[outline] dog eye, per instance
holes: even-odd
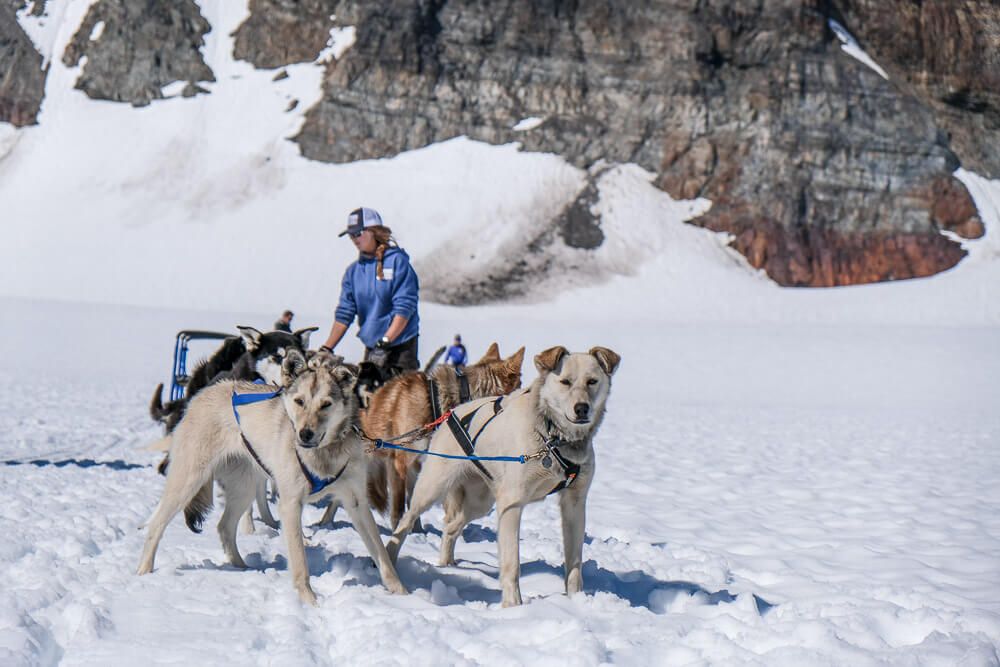
[[[570,386],[572,384],[570,380],[566,379],[562,379],[560,383],[566,386]]]
[[[587,385],[591,385],[590,386],[597,384],[597,379],[591,378],[587,380]]]
[[[299,398],[295,398],[293,402],[300,406],[304,406],[304,402],[303,399]]]
[[[320,409],[325,409],[329,408],[332,404],[332,401],[331,401],[326,400],[321,403]]]

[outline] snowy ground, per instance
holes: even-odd
[[[584,595],[563,596],[557,505],[551,500],[526,511],[522,539],[524,607],[500,609],[493,515],[467,529],[456,568],[436,568],[437,531],[406,541],[399,572],[414,594],[395,597],[384,592],[356,534],[347,523],[308,532],[310,566],[321,607],[304,608],[290,586],[282,536],[266,529],[240,540],[251,571],[227,568],[213,530],[194,536],[179,521],[168,528],[154,574],[136,578],[142,531],[163,484],[140,446],[159,435],[145,413],[151,387],[167,375],[173,330],[186,326],[225,327],[234,320],[264,324],[267,317],[4,300],[0,340],[9,357],[0,364],[0,528],[0,665],[177,663],[208,664],[295,664],[361,662],[409,664],[938,664],[997,665],[1000,637],[1000,415],[994,407],[1000,363],[995,327],[752,325],[577,327],[525,317],[520,327],[500,327],[483,312],[471,319],[454,309],[425,307],[424,348],[460,327],[476,353],[498,332],[504,351],[525,342],[532,354],[553,343],[610,345],[625,357],[597,445],[600,465],[588,508]],[[431,526],[440,526],[440,509],[429,514]]]
[[[304,609],[290,585],[282,536],[266,529],[240,540],[250,571],[227,569],[212,529],[194,536],[179,522],[167,530],[153,574],[136,578],[142,531],[163,486],[142,446],[160,436],[146,412],[153,386],[168,379],[174,332],[185,327],[232,331],[238,323],[267,328],[284,307],[296,310],[296,325],[329,327],[341,271],[354,253],[350,242],[333,236],[358,204],[379,208],[425,280],[462,280],[517,260],[524,239],[576,196],[588,176],[559,158],[457,139],[385,160],[333,166],[304,160],[290,141],[320,90],[321,64],[295,65],[284,80],[231,59],[232,32],[247,15],[246,1],[198,0],[213,27],[203,51],[217,78],[209,95],[160,101],[141,109],[88,99],[72,87],[79,72],[62,64],[60,55],[93,0],[49,0],[45,17],[17,16],[51,64],[39,126],[0,130],[0,457],[0,665],[182,663],[197,664],[537,664],[1000,665],[1000,420],[1000,184],[959,169],[988,229],[957,268],[931,279],[833,290],[780,290],[725,246],[725,238],[682,223],[710,203],[673,201],[633,165],[612,166],[600,177],[596,204],[606,241],[594,252],[566,250],[560,265],[583,267],[554,276],[525,303],[463,309],[421,305],[423,356],[461,331],[474,356],[496,339],[506,353],[526,344],[529,357],[556,343],[578,350],[607,345],[624,357],[597,446],[599,464],[588,510],[584,595],[562,596],[560,528],[553,499],[525,512],[522,545],[524,607],[500,609],[493,515],[470,527],[457,549],[458,567],[435,568],[438,532],[407,539],[399,571],[412,596],[390,596],[382,589],[357,536],[346,523],[309,532],[309,561],[321,607]],[[360,347],[352,337],[341,350],[355,359]]]

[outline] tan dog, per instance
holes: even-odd
[[[438,386],[440,409],[442,413],[460,404],[460,382],[453,367],[440,365],[428,373],[416,372],[407,373],[392,379],[372,395],[368,409],[360,412],[360,422],[365,435],[370,438],[389,438],[418,428],[434,420],[428,379],[433,380]],[[379,450],[375,459],[385,464],[372,466],[369,484],[369,494],[372,505],[381,512],[385,512],[387,501],[391,499],[390,521],[393,528],[398,525],[421,465],[420,456],[399,451]],[[497,344],[493,343],[482,358],[474,364],[462,369],[469,382],[469,392],[472,399],[508,393],[521,386],[521,369],[525,351],[523,347],[506,359],[501,359]],[[331,521],[338,507],[331,504],[320,523]],[[426,438],[407,445],[412,448],[426,449]]]
[[[405,538],[420,514],[446,495],[446,521],[441,550],[441,564],[453,563],[455,541],[469,521],[486,515],[495,503],[498,515],[498,548],[503,607],[521,604],[519,584],[519,530],[523,507],[558,492],[561,511],[565,561],[566,593],[582,591],[582,550],[585,532],[585,505],[595,466],[593,438],[602,421],[612,378],[621,358],[608,348],[594,347],[587,353],[570,354],[564,347],[555,347],[538,354],[534,361],[540,375],[528,389],[503,398],[472,401],[455,410],[461,417],[474,412],[469,431],[476,441],[475,454],[481,456],[526,456],[527,462],[483,462],[485,473],[479,471],[471,461],[457,461],[429,456],[414,489],[411,504],[386,546],[394,563]],[[451,429],[439,429],[431,440],[430,451],[452,455],[464,455]]]
[[[236,545],[236,523],[253,500],[259,479],[268,474],[278,489],[278,508],[288,546],[288,561],[294,586],[305,603],[316,604],[316,597],[310,585],[301,524],[303,505],[330,496],[347,508],[353,524],[379,570],[384,584],[393,593],[407,593],[388,557],[370,509],[366,487],[368,458],[355,428],[358,405],[354,390],[358,372],[354,367],[339,365],[337,358],[317,355],[306,364],[304,357],[296,351],[287,357],[282,369],[293,378],[279,396],[271,394],[268,387],[242,382],[224,381],[205,388],[189,402],[185,415],[171,435],[170,462],[162,498],[148,524],[148,531],[137,574],[151,573],[157,548],[167,524],[184,507],[190,503],[213,474],[225,493],[226,503],[218,528],[225,554],[235,567],[246,567]],[[234,415],[233,395],[256,394],[272,397],[238,408],[239,420]]]

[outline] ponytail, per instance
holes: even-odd
[[[379,280],[384,280],[383,269],[383,258],[386,251],[391,247],[396,247],[396,243],[392,236],[392,232],[390,228],[382,225],[368,227],[367,229],[371,230],[377,245],[374,254],[377,261],[376,268],[376,275]]]

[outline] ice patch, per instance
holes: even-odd
[[[535,129],[543,123],[545,119],[541,117],[528,117],[521,120],[511,128],[514,131],[521,132]]]
[[[326,48],[321,51],[315,62],[318,63],[328,63],[331,59],[339,60],[343,55],[356,41],[356,28],[353,26],[335,27],[330,30],[330,39],[328,40]]]
[[[162,95],[166,98],[174,97],[180,95],[188,85],[188,81],[175,81],[163,86],[161,90]]]
[[[105,21],[98,21],[94,26],[89,37],[89,41],[98,41],[103,33],[105,28]]]
[[[850,55],[866,65],[885,79],[889,78],[887,74],[860,46],[856,39],[849,33],[845,27],[835,20],[831,18],[828,22],[831,28],[842,43],[842,49]]]

